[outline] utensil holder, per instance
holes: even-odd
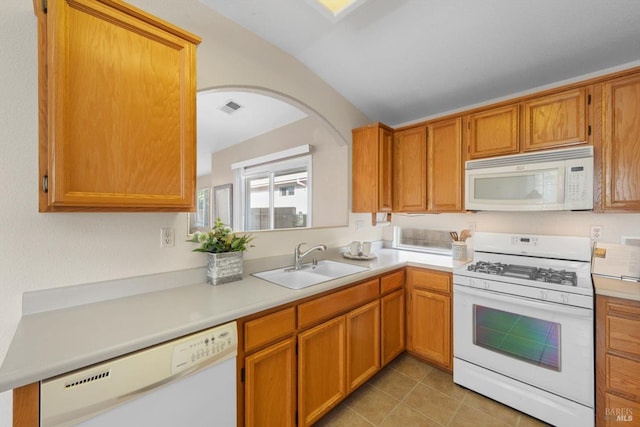
[[[453,260],[460,261],[466,261],[467,259],[467,247],[466,242],[460,241],[456,241],[452,242],[452,256]]]

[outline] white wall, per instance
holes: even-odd
[[[122,214],[68,213],[38,214],[38,187],[37,34],[32,2],[25,0],[1,0],[0,10],[0,201],[0,363],[4,358],[21,314],[21,295],[28,291],[184,269],[205,265],[203,255],[191,252],[192,245],[179,239],[187,233],[186,214],[154,214],[136,213]],[[163,14],[174,23],[202,36],[204,40],[198,49],[198,88],[232,85],[269,87],[300,100],[325,116],[346,139],[350,140],[350,129],[370,121],[365,116],[302,65],[273,47],[209,10],[196,0],[163,2],[141,0],[131,2],[153,13]],[[355,238],[363,240],[380,237],[378,228],[355,232],[354,226],[322,230],[263,233],[257,238],[249,256],[256,257],[290,253],[297,241],[318,241],[338,246]],[[0,426],[11,425],[11,394],[7,392],[0,394]],[[175,248],[159,249],[161,227],[174,227],[177,238]]]

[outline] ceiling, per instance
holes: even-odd
[[[308,0],[199,0],[218,12],[294,56],[328,83],[371,119],[394,126],[576,77],[640,60],[640,0],[368,0],[336,22],[312,7]]]
[[[272,97],[252,92],[242,91],[200,91],[197,96],[197,139],[198,143],[197,170],[198,176],[211,174],[211,154],[223,149],[289,124],[306,117],[306,113],[287,103]],[[234,111],[221,108],[231,101],[242,107]]]

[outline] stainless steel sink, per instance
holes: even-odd
[[[303,264],[301,268],[297,270],[292,267],[281,268],[277,269],[254,273],[253,276],[260,278],[291,289],[301,289],[330,280],[336,279],[368,270],[368,267],[327,260],[323,260],[314,265],[310,263]]]

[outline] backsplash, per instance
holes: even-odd
[[[460,214],[428,214],[420,215],[392,214],[392,225],[407,228],[414,228],[448,230],[459,232],[463,229],[467,228],[475,231],[576,236],[590,236],[592,224],[602,226],[602,231],[600,241],[611,243],[622,243],[623,237],[640,237],[640,214],[610,214],[575,211],[551,212],[483,212]],[[393,232],[392,227],[385,227],[383,231],[383,239],[390,242],[393,238]]]

